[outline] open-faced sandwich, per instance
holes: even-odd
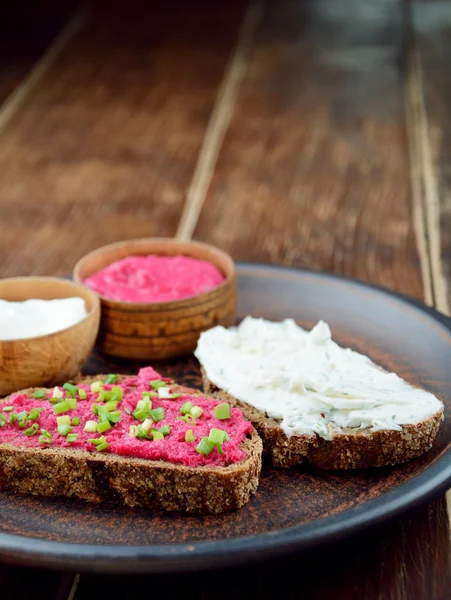
[[[195,353],[202,367],[205,391],[224,401],[241,407],[246,418],[251,421],[262,438],[264,455],[277,467],[287,467],[306,462],[328,469],[349,469],[398,464],[419,456],[431,448],[443,416],[443,403],[432,394],[411,385],[398,376],[383,369],[364,355],[341,347],[332,340],[328,325],[321,321],[309,332],[301,328],[291,318],[279,323],[248,317],[239,326],[227,329],[218,326],[202,334]]]
[[[75,497],[91,502],[109,501],[130,506],[158,507],[165,510],[201,513],[219,513],[239,508],[248,502],[257,487],[261,468],[262,443],[251,423],[243,417],[242,410],[212,398],[201,392],[180,386],[148,367],[140,370],[137,376],[102,375],[86,378],[51,389],[35,388],[15,393],[0,401],[0,489],[36,495]]]

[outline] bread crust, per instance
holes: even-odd
[[[156,508],[168,511],[179,511],[202,514],[215,514],[238,509],[247,503],[257,488],[261,469],[262,443],[254,428],[249,437],[244,439],[241,446],[247,456],[242,462],[223,467],[211,466],[192,467],[160,461],[52,447],[40,448],[23,448],[8,444],[0,444],[0,490],[9,490],[20,493],[47,496],[75,497],[93,503],[105,502],[130,506]],[[170,384],[173,388],[193,395],[204,396],[197,390]],[[88,384],[105,376],[79,378],[74,383]],[[33,393],[36,388],[31,388],[20,393]],[[8,397],[0,402],[8,402]]]
[[[325,470],[343,470],[396,465],[410,460],[423,454],[431,448],[443,417],[443,411],[438,412],[429,418],[419,423],[411,425],[403,425],[401,431],[387,430],[373,432],[368,430],[336,429],[332,440],[326,440],[315,434],[288,437],[275,420],[246,403],[238,400],[215,386],[208,378],[202,367],[202,374],[204,391],[208,394],[242,408],[244,417],[251,421],[263,441],[263,457],[274,466],[284,468],[291,467],[304,463],[313,464]]]

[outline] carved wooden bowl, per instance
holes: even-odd
[[[100,303],[98,298],[93,292],[67,280],[50,277],[21,277],[0,280],[0,298],[9,301],[23,301],[29,299],[52,299],[72,297],[82,297],[85,301],[87,317],[67,329],[46,335],[30,338],[0,341],[0,397],[21,389],[36,386],[47,386],[65,382],[77,375],[93,348],[98,333],[100,318]]]
[[[147,303],[137,303],[112,300],[101,296],[101,320],[98,346],[106,353],[117,357],[146,360],[165,359],[190,354],[195,349],[199,335],[203,331],[217,325],[229,326],[235,322],[236,312],[236,274],[234,262],[230,256],[217,248],[203,243],[180,241],[169,238],[150,238],[120,242],[102,247],[88,254],[76,264],[73,274],[74,280],[82,286],[86,278],[116,261],[128,256],[149,255],[153,254],[170,256],[181,255],[208,261],[216,266],[225,276],[224,281],[214,289],[189,298],[169,302]]]

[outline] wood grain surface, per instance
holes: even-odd
[[[89,11],[79,30],[55,59],[1,132],[0,157],[0,222],[7,223],[0,240],[0,272],[2,276],[25,274],[53,274],[59,271],[71,272],[75,262],[88,251],[106,243],[137,237],[174,235],[195,162],[243,11],[240,5],[186,7],[184,3],[150,3],[133,1],[125,3],[100,3]]]
[[[71,13],[75,9],[76,1],[72,0],[62,3],[53,2],[39,3],[32,3],[19,0],[13,3],[3,3],[0,7],[0,103],[4,102],[9,96],[15,93],[36,63],[40,59]]]
[[[404,35],[401,2],[373,3],[349,0],[339,3],[321,0],[317,2],[272,3],[266,9],[256,36],[246,75],[195,234],[200,239],[217,243],[240,258],[324,269],[375,281],[422,298],[421,278],[411,214],[410,180],[403,106],[402,70]]]
[[[420,107],[417,137],[423,159],[421,165],[426,222],[431,248],[431,266],[436,304],[443,312],[448,312],[451,305],[451,170],[450,164],[451,142],[451,118],[449,108],[451,101],[451,92],[449,74],[449,67],[451,59],[451,3],[443,1],[427,2],[413,2],[412,9],[413,67],[419,89],[419,99]]]
[[[438,501],[390,524],[383,525],[378,531],[362,538],[353,539],[339,547],[310,553],[302,557],[296,556],[255,566],[244,566],[231,572],[215,571],[204,574],[200,585],[198,573],[183,576],[183,596],[190,600],[207,597],[223,600],[234,598],[241,600],[260,598],[287,598],[291,600],[302,598],[317,600],[333,597],[338,600],[383,598],[384,600],[445,598],[446,582],[442,580],[449,559],[446,529],[446,507],[443,501]],[[95,600],[101,594],[131,600],[139,599],[150,580],[145,577],[128,578],[108,577],[97,577],[88,575],[81,578],[74,600]],[[166,576],[152,577],[151,587],[154,593],[176,599],[180,593],[180,584],[178,579]],[[420,542],[426,534],[431,541],[432,546],[426,549]],[[203,588],[215,591],[210,596],[201,596]],[[431,520],[430,513],[432,508],[436,516]],[[406,577],[406,573],[412,573],[412,577]],[[385,560],[390,554],[390,561]],[[428,577],[422,575],[427,571]]]
[[[69,272],[80,255],[102,244],[143,235],[174,235],[184,222],[197,239],[218,244],[237,258],[319,268],[377,282],[419,298],[425,297],[445,310],[451,271],[449,154],[451,150],[449,113],[450,3],[355,0],[298,0],[256,3],[250,27],[242,28],[249,11],[243,0],[225,4],[123,1],[95,3],[78,31],[51,62],[0,130],[0,276]],[[207,575],[164,578],[110,578],[36,571],[0,565],[1,599],[37,597],[83,600],[107,594],[113,598],[136,598],[148,589],[176,598],[181,589],[187,598],[258,597],[320,598],[445,600],[451,596],[448,515],[444,497],[341,546],[275,563]],[[0,100],[18,84],[30,65],[46,47],[41,41],[36,52],[32,34],[25,36],[22,60],[14,49],[0,61]],[[421,104],[408,123],[412,100]],[[416,222],[412,197],[416,192],[419,198]],[[5,68],[18,73],[7,81]],[[234,106],[218,109],[232,98]],[[186,203],[189,188],[194,202]]]

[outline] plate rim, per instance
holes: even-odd
[[[409,480],[376,498],[327,517],[282,529],[229,539],[139,546],[85,544],[50,540],[0,532],[0,559],[7,563],[46,568],[79,570],[85,572],[107,573],[111,572],[127,574],[182,572],[235,566],[244,560],[248,562],[257,562],[297,551],[312,549],[329,542],[335,542],[370,528],[443,493],[451,486],[451,444],[442,454]],[[451,333],[451,319],[418,299],[378,284],[325,271],[248,261],[244,262],[236,261],[238,274],[248,269],[309,274],[324,279],[336,279],[345,283],[369,288],[409,304],[437,321]]]

